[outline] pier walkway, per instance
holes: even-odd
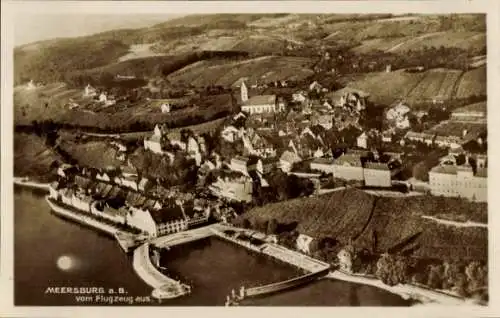
[[[166,298],[166,299],[179,297],[190,292],[190,287],[165,275],[158,270],[156,268],[152,263],[149,254],[149,243],[145,243],[136,249],[133,256],[133,267],[138,276],[147,284],[154,289],[152,295],[159,299]]]

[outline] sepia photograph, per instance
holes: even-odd
[[[488,138],[487,75],[489,67],[487,13],[475,10],[449,13],[395,12],[289,12],[284,6],[279,13],[211,12],[100,13],[44,11],[12,12],[9,54],[12,60],[9,97],[2,91],[2,123],[8,122],[11,153],[2,146],[2,202],[9,184],[11,208],[2,203],[2,228],[10,227],[12,254],[8,260],[13,306],[140,307],[202,306],[221,307],[417,307],[442,306],[488,308],[490,301],[488,186]],[[8,179],[4,172],[6,156],[12,158]]]

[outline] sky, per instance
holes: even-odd
[[[38,15],[34,14],[24,14],[17,18],[14,24],[14,45],[16,46],[43,40],[53,39],[59,37],[74,37],[88,35],[115,29],[148,27],[168,20],[178,16],[169,14],[156,15],[142,14],[121,14],[113,15],[107,14],[103,15],[89,14],[66,14],[54,15],[42,14]]]

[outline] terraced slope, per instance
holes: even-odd
[[[252,209],[245,215],[251,220],[268,220],[274,218],[281,223],[298,222],[297,231],[315,237],[330,236],[345,244],[351,239],[361,248],[372,249],[374,236],[376,237],[376,249],[380,252],[386,251],[406,253],[419,257],[434,258],[453,257],[465,259],[485,259],[487,254],[487,230],[483,228],[458,228],[448,227],[423,218],[422,215],[432,215],[443,214],[454,215],[458,213],[485,220],[488,206],[483,203],[472,203],[456,198],[444,198],[428,196],[421,196],[401,198],[387,197],[375,197],[361,190],[349,189],[319,196],[286,201]]]

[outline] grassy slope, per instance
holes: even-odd
[[[445,256],[466,258],[473,257],[484,259],[487,253],[487,230],[480,228],[452,228],[443,226],[421,218],[421,215],[450,214],[465,214],[478,221],[486,221],[487,205],[480,203],[470,203],[460,199],[423,196],[407,198],[393,198],[381,197],[376,199],[372,196],[360,190],[350,189],[316,197],[299,199],[277,203],[255,208],[245,214],[251,219],[268,219],[275,218],[281,222],[299,222],[298,231],[316,237],[327,235],[335,238],[344,243],[352,237],[359,247],[371,248],[373,230],[378,238],[378,250],[382,251],[393,248],[402,251],[411,247],[416,247],[414,255],[423,257],[440,258]],[[396,246],[404,241],[401,247]],[[414,242],[410,239],[415,236]]]
[[[455,98],[465,98],[474,95],[482,95],[486,94],[486,84],[485,67],[466,72],[461,78],[461,72],[457,70],[436,69],[421,73],[408,73],[400,70],[389,73],[382,72],[372,73],[368,73],[357,77],[348,82],[347,86],[360,89],[364,91],[370,92],[372,101],[379,103],[389,104],[398,99],[405,98],[410,104],[440,96],[446,99]],[[459,85],[456,95],[454,95],[453,89],[455,85]]]
[[[211,61],[203,62],[192,65],[173,73],[168,76],[171,81],[190,83],[196,86],[202,86],[211,84],[229,86],[242,77],[248,77],[248,81],[253,84],[255,81],[268,82],[280,79],[301,79],[307,77],[313,73],[310,68],[313,60],[305,58],[285,57],[260,57],[262,58],[253,59],[237,62],[219,61],[215,62]]]
[[[56,160],[61,162],[61,158],[53,151],[45,146],[43,139],[33,135],[21,133],[16,133],[14,136],[14,176],[28,176],[33,177],[46,175],[49,170],[51,164]]]
[[[462,78],[458,86],[457,93],[457,97],[461,98],[462,97],[466,97],[472,95],[486,95],[486,90],[487,86],[486,81],[486,67],[481,67],[476,69],[466,72]]]
[[[116,159],[116,150],[107,143],[105,142],[94,141],[85,143],[74,143],[70,141],[65,141],[60,145],[62,149],[71,155],[71,157],[76,158],[80,166],[86,166],[101,169],[111,166],[119,166],[123,163]]]

